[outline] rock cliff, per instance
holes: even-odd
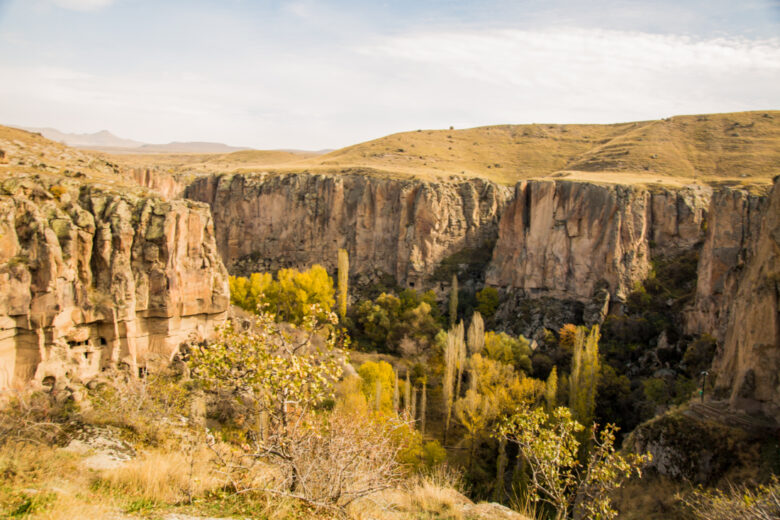
[[[501,321],[514,324],[511,328],[526,335],[539,335],[543,328],[556,329],[566,322],[599,322],[609,312],[620,312],[619,304],[652,270],[652,259],[661,256],[673,256],[699,246],[703,238],[712,191],[709,187],[693,186],[676,190],[609,184],[541,180],[519,182],[515,188],[515,194],[500,222],[498,239],[486,277],[486,283],[502,288],[506,297],[498,315]]]
[[[164,201],[155,196],[144,196],[131,187],[121,189],[64,179],[24,175],[4,179],[0,191],[0,333],[0,388],[21,384],[31,379],[61,378],[88,380],[104,368],[124,364],[134,371],[157,367],[168,362],[186,338],[206,334],[225,316],[229,300],[226,271],[216,249],[211,218],[207,206],[186,200]]]
[[[715,192],[708,209],[707,227],[698,264],[695,304],[686,312],[686,328],[688,333],[695,334],[708,333],[723,342],[727,331],[729,307],[735,297],[746,261],[752,254],[753,250],[759,239],[759,233],[762,217],[765,213],[767,200],[765,196],[754,195],[742,190],[723,189]]]
[[[651,269],[651,254],[673,254],[679,250],[694,247],[701,237],[711,190],[700,187],[671,192],[666,190],[650,191],[646,189],[620,185],[603,185],[562,181],[523,181],[516,186],[514,198],[500,223],[498,240],[488,272],[487,283],[511,290],[521,290],[530,296],[540,296],[589,301],[605,288],[613,298],[623,299]]]
[[[401,180],[358,175],[316,175],[302,174],[217,175],[198,179],[185,189],[185,197],[211,204],[219,249],[230,273],[243,274],[256,270],[273,270],[282,267],[306,267],[319,262],[330,270],[334,269],[339,247],[349,251],[351,273],[359,282],[375,280],[377,274],[390,274],[401,284],[421,288],[443,258],[465,249],[482,247],[495,239],[499,218],[510,196],[508,188],[483,180],[435,183],[418,180]]]
[[[767,202],[765,211],[753,215],[754,227],[760,227],[760,231],[753,230],[750,241],[743,233],[740,249],[735,245],[726,251],[728,261],[743,250],[748,249],[747,257],[736,276],[734,297],[727,300],[727,315],[720,318],[725,322],[725,338],[713,364],[716,392],[728,397],[732,406],[741,409],[757,409],[780,421],[780,308],[778,304],[780,300],[780,178],[778,178]],[[718,274],[717,264],[710,270]]]

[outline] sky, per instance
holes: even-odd
[[[106,129],[119,136],[145,142],[212,141],[263,149],[321,149],[342,147],[396,132],[427,128],[468,127],[512,123],[605,123],[654,119],[676,115],[780,108],[780,0],[563,0],[409,0],[383,1],[331,0],[0,0],[0,124],[56,128],[66,132],[88,133]]]

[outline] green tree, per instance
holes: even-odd
[[[356,320],[362,335],[377,350],[395,352],[407,345],[412,345],[415,352],[407,352],[406,355],[416,355],[419,350],[424,350],[434,343],[434,338],[440,329],[437,316],[438,308],[433,294],[433,307],[430,302],[432,294],[426,293],[421,296],[411,288],[402,292],[400,296],[388,293],[382,293],[374,300],[363,301],[358,307],[356,313]]]
[[[484,351],[485,355],[491,359],[514,366],[516,370],[522,371],[529,375],[532,370],[532,365],[530,357],[531,353],[530,345],[527,339],[522,336],[514,337],[503,332],[499,333],[489,331],[485,333],[485,344]]]
[[[458,297],[458,283],[457,274],[453,274],[452,279],[450,291],[449,308],[449,314],[450,328],[454,327],[457,321]]]
[[[338,336],[328,324],[319,325],[316,309],[312,309],[305,318],[306,327],[325,336],[324,347],[315,348],[310,341],[311,337],[306,342],[294,341],[289,333],[281,329],[272,315],[261,312],[245,330],[236,328],[231,320],[218,328],[216,339],[204,345],[193,345],[188,363],[193,377],[204,389],[235,397],[237,405],[244,406],[255,424],[256,456],[273,458],[291,470],[289,490],[293,492],[298,486],[297,466],[295,462],[296,434],[303,425],[292,418],[304,416],[312,409],[333,396],[333,384],[341,375],[345,353],[337,348]]]
[[[466,393],[464,397],[458,399],[455,405],[455,415],[459,422],[467,430],[470,441],[470,445],[468,461],[468,470],[470,474],[473,469],[473,462],[476,448],[479,436],[484,433],[488,424],[497,414],[497,410],[494,402],[486,396],[479,393],[475,388],[471,388]]]
[[[344,249],[339,249],[338,254],[338,310],[339,316],[342,322],[344,321],[347,312],[348,294],[349,259],[347,251]]]
[[[548,411],[553,410],[557,404],[557,391],[558,387],[557,366],[553,366],[545,385],[545,403]]]
[[[569,407],[572,411],[574,418],[582,424],[590,425],[594,421],[598,380],[600,369],[598,343],[600,335],[598,325],[594,325],[590,331],[583,327],[577,327],[573,348],[572,369],[569,380],[570,389],[569,396]]]
[[[482,290],[476,293],[477,305],[477,310],[488,320],[494,316],[499,303],[499,299],[498,290],[492,287],[484,287]]]

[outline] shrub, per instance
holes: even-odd
[[[540,408],[532,409],[522,406],[519,411],[503,422],[497,430],[498,436],[517,445],[529,467],[531,474],[528,493],[532,502],[545,502],[555,509],[557,519],[567,518],[573,508],[575,518],[613,519],[618,513],[612,508],[609,496],[612,491],[621,486],[623,481],[635,473],[641,474],[640,468],[651,456],[623,455],[617,453],[614,446],[616,428],[609,424],[597,435],[595,426],[591,428],[590,449],[581,463],[578,457],[580,443],[576,437],[585,428],[574,420],[570,411],[563,407],[556,408],[549,414]]]
[[[680,497],[684,504],[695,514],[696,518],[703,520],[730,520],[739,518],[752,519],[773,519],[780,518],[780,483],[776,478],[769,484],[752,488],[745,486],[733,487],[726,491],[707,491],[699,489],[687,496]]]
[[[60,399],[53,394],[37,390],[26,390],[12,393],[0,411],[0,446],[10,442],[19,442],[49,445],[55,443],[61,436],[67,423],[77,417],[78,407],[72,399]]]

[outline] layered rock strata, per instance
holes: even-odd
[[[483,180],[432,183],[418,180],[400,180],[357,175],[255,174],[210,176],[196,180],[185,191],[185,197],[210,203],[214,218],[218,247],[229,270],[236,274],[287,267],[304,268],[318,262],[330,270],[334,270],[339,247],[346,249],[350,256],[350,269],[353,277],[370,279],[379,273],[391,274],[402,285],[421,288],[443,258],[462,250],[481,247],[495,240],[499,218],[511,193],[508,188]]]
[[[131,189],[118,190],[90,185],[68,184],[25,177],[4,180],[0,195],[0,389],[48,378],[88,379],[105,368],[124,364],[134,371],[152,369],[168,363],[182,342],[192,337],[209,335],[215,325],[225,317],[229,301],[227,274],[216,248],[211,217],[205,204],[182,200],[166,202],[156,197],[140,197]]]

